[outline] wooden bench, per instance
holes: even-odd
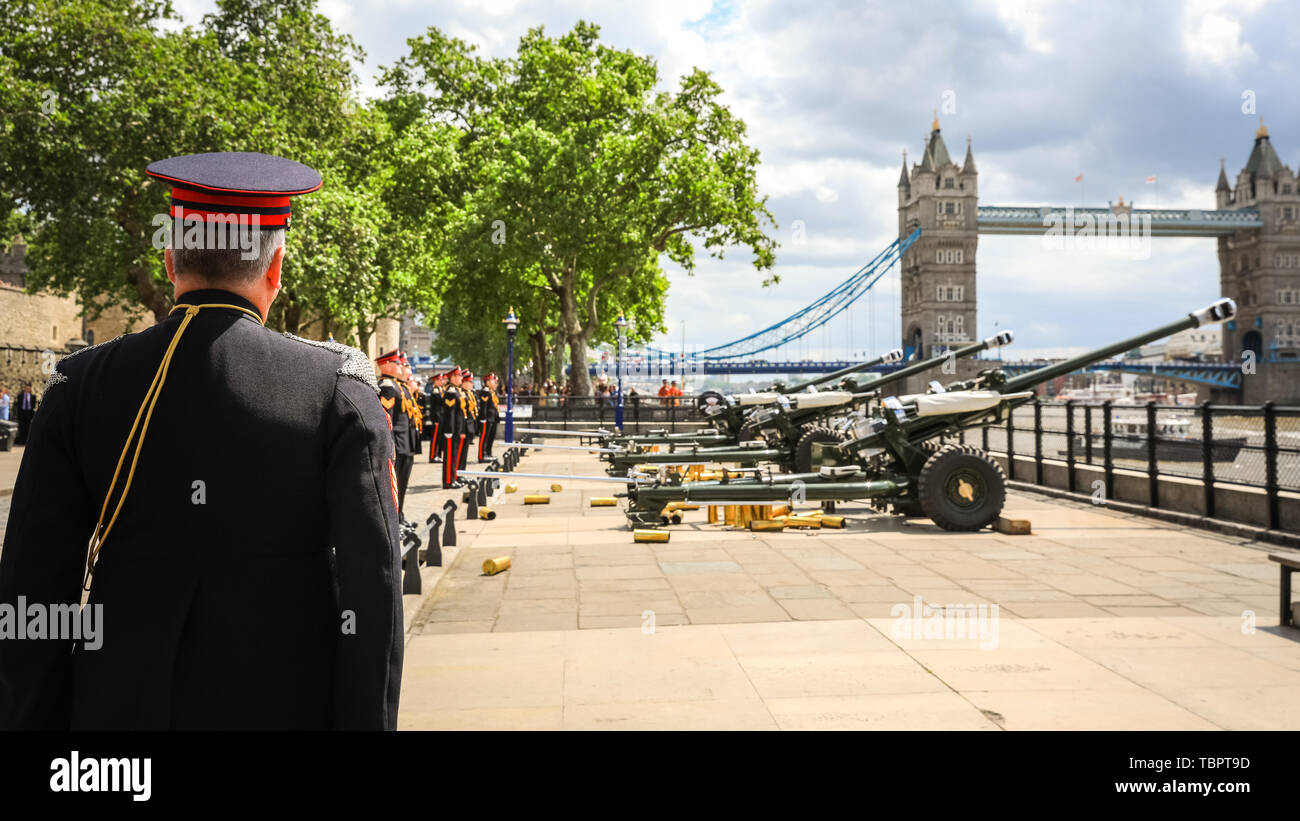
[[[1280,624],[1284,626],[1295,624],[1292,613],[1291,593],[1292,589],[1291,578],[1292,574],[1300,569],[1300,553],[1289,553],[1270,553],[1269,559],[1280,564]]]

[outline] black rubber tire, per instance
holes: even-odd
[[[795,473],[810,473],[815,471],[812,461],[812,447],[814,443],[829,444],[835,444],[845,441],[844,437],[835,431],[823,426],[809,426],[801,435],[796,445],[793,465]]]
[[[995,522],[1005,502],[1006,480],[1001,467],[976,448],[965,446],[949,446],[941,449],[927,460],[918,477],[918,499],[925,515],[943,530],[963,532],[979,530]]]

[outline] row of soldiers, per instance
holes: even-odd
[[[389,416],[395,444],[394,476],[400,515],[404,509],[404,499],[415,457],[423,452],[424,430],[430,430],[429,462],[442,462],[443,489],[461,488],[465,483],[457,474],[466,467],[469,449],[477,442],[478,462],[491,461],[493,444],[501,416],[497,377],[491,373],[486,376],[480,389],[474,390],[473,374],[469,370],[456,367],[433,376],[427,393],[422,389],[404,352],[393,350],[376,359],[380,372],[380,400]]]

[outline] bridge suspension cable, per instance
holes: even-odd
[[[894,241],[850,277],[810,304],[793,314],[761,330],[737,340],[690,354],[689,359],[715,361],[751,356],[801,339],[845,310],[880,280],[920,236],[922,230],[918,227],[906,238]],[[658,349],[646,348],[651,353],[661,353]]]

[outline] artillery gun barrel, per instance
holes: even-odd
[[[1097,363],[1180,331],[1231,319],[1236,313],[1236,305],[1232,299],[1223,298],[1176,321],[1161,326],[1150,331],[1035,370],[1007,380],[998,390],[1003,393],[1013,393],[1030,389],[1047,381]]]
[[[1009,345],[1015,336],[1008,330],[989,337],[979,342],[907,366],[882,377],[870,384],[872,395],[884,386],[898,382],[940,365],[951,358],[956,359],[966,358],[989,349]]]
[[[850,374],[882,364],[902,361],[902,349],[894,349],[877,358],[849,366],[833,372],[786,388],[784,392],[790,394],[800,392],[812,387],[834,381]]]

